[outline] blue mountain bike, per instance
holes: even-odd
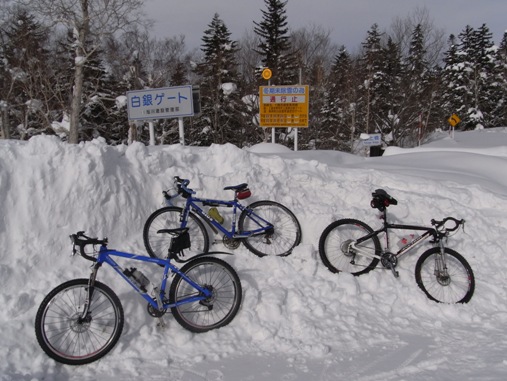
[[[159,319],[159,326],[165,327],[163,316],[170,310],[176,321],[185,328],[196,333],[204,332],[224,326],[230,323],[236,315],[240,307],[242,299],[242,288],[238,275],[230,265],[221,259],[210,257],[210,253],[192,258],[180,269],[171,263],[173,259],[177,261],[183,250],[189,247],[190,243],[187,228],[161,231],[161,233],[171,236],[172,245],[165,259],[160,259],[113,250],[107,248],[107,238],[101,240],[85,236],[83,232],[71,235],[74,256],[77,252],[76,247],[82,257],[94,263],[89,279],[74,279],[57,286],[43,300],[37,312],[35,322],[35,333],[41,348],[53,359],[64,364],[79,365],[96,361],[105,355],[115,346],[121,335],[124,323],[124,312],[118,296],[105,284],[96,280],[98,271],[103,264],[109,264],[147,303],[147,311],[153,317]],[[112,257],[162,266],[163,270],[160,283],[153,283],[139,270],[133,267],[123,269]],[[86,246],[92,246],[94,250],[85,252]]]
[[[174,181],[174,192],[167,191],[163,192],[167,206],[157,210],[149,216],[144,226],[143,233],[144,244],[150,256],[159,258],[164,256],[170,244],[168,236],[160,233],[162,229],[189,228],[191,240],[191,248],[184,254],[189,255],[208,252],[210,245],[210,237],[205,222],[214,234],[223,234],[222,243],[229,249],[236,249],[242,243],[253,253],[259,256],[288,256],[301,241],[302,234],[299,222],[294,214],[285,206],[277,202],[266,200],[254,202],[246,207],[239,202],[251,196],[251,192],[246,183],[233,186],[226,186],[224,190],[234,191],[234,198],[230,200],[221,200],[193,197],[196,192],[187,187],[191,181],[175,176]],[[186,201],[184,207],[173,206],[173,199],[181,195]],[[228,208],[231,212],[224,218],[218,210],[219,207],[223,209]]]

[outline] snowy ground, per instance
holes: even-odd
[[[28,142],[0,141],[0,328],[0,380],[99,380],[244,381],[271,380],[383,380],[507,380],[507,267],[505,241],[507,230],[507,127],[456,134],[453,140],[445,135],[418,149],[389,149],[382,158],[366,158],[330,151],[286,151],[270,144],[258,146],[249,151],[228,145],[200,148],[179,146],[147,147],[140,145],[110,147],[98,141],[72,146],[49,137],[35,137]],[[109,236],[110,247],[143,254],[142,227],[149,214],[162,205],[161,191],[170,187],[174,175],[189,178],[198,195],[227,199],[223,186],[249,182],[253,195],[250,200],[271,199],[283,203],[297,215],[303,228],[303,241],[288,258],[258,258],[242,247],[227,259],[239,272],[244,292],[243,305],[235,320],[229,326],[203,334],[190,334],[168,315],[166,330],[160,330],[146,311],[145,303],[109,269],[103,269],[98,278],[117,291],[125,310],[126,324],[118,345],[101,361],[78,367],[59,365],[43,353],[34,336],[34,317],[39,304],[50,290],[66,280],[89,276],[89,263],[78,257],[71,257],[68,235],[79,230],[101,237]],[[336,218],[353,217],[378,227],[375,211],[369,205],[372,190],[383,187],[400,202],[388,210],[396,221],[421,224],[450,215],[467,220],[465,229],[449,239],[449,246],[462,254],[472,266],[476,277],[476,291],[469,305],[441,305],[428,300],[414,281],[414,268],[418,255],[403,257],[398,267],[400,279],[383,269],[355,278],[347,274],[331,274],[319,260],[317,244],[322,230]]]

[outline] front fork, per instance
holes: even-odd
[[[92,269],[89,280],[88,285],[88,290],[83,310],[81,315],[79,319],[81,321],[79,322],[84,322],[87,318],[93,295],[94,291],[94,286],[97,274],[98,271],[101,266],[101,263],[95,263],[95,264]]]
[[[435,263],[434,274],[436,277],[438,282],[443,285],[447,285],[450,283],[450,279],[446,262],[445,247],[443,242],[440,239],[438,243],[439,249],[439,253],[435,257]]]

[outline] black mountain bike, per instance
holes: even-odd
[[[395,277],[399,276],[396,266],[400,257],[430,237],[434,247],[426,251],[419,257],[415,269],[415,276],[417,284],[431,300],[444,303],[468,303],[474,294],[475,280],[473,272],[467,261],[457,252],[445,246],[449,234],[456,231],[460,226],[464,226],[465,221],[451,217],[447,217],[440,221],[431,220],[432,227],[389,223],[387,219],[387,207],[391,205],[397,205],[397,201],[382,189],[377,189],[372,195],[371,206],[382,212],[381,217],[383,224],[379,229],[375,230],[363,222],[355,219],[341,219],[330,224],[323,232],[319,241],[319,253],[322,260],[329,270],[335,273],[342,271],[358,276],[375,269],[379,261],[385,269],[390,269]],[[412,235],[406,238],[398,252],[394,253],[390,251],[389,230],[401,230],[422,231],[422,235]],[[381,247],[379,237],[383,232],[385,237],[385,248]]]

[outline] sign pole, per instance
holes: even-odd
[[[149,132],[150,140],[149,145],[151,146],[155,145],[154,127],[154,124],[151,120],[149,123]]]
[[[178,119],[179,131],[179,135],[180,143],[183,147],[185,145],[184,134],[183,118],[181,117],[179,117]]]

